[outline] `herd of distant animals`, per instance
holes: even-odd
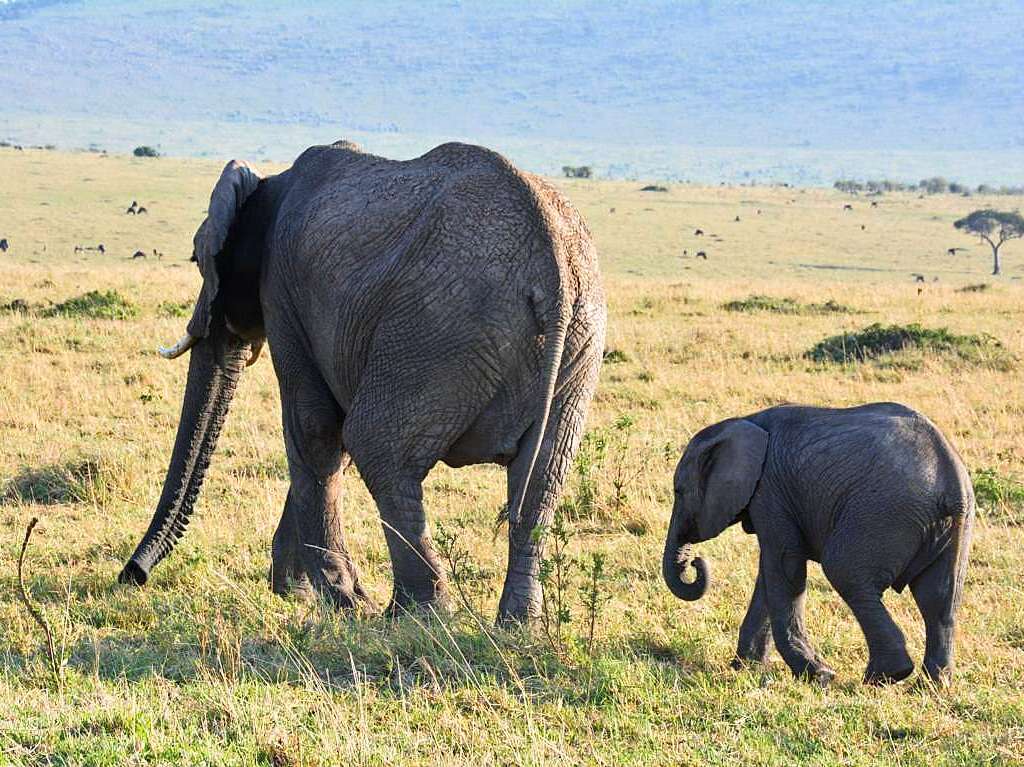
[[[125,211],[125,215],[139,215],[148,214],[147,208],[139,204],[137,200],[133,200]],[[89,246],[75,245],[74,253],[95,252],[106,254],[105,245],[101,243],[95,246]],[[968,249],[963,247],[951,247],[946,250],[948,256],[954,256]],[[135,260],[148,258],[149,254],[142,250],[136,250],[130,258]],[[10,249],[9,240],[3,237],[0,241],[0,252],[5,253]],[[699,250],[694,253],[694,259],[708,260],[708,254],[706,250]],[[922,274],[912,273],[915,283],[922,283],[927,282]],[[694,237],[705,237],[704,229],[696,228],[693,233]],[[164,254],[154,248],[151,254],[159,260],[163,258]],[[854,211],[853,205],[846,202],[843,206],[843,211]],[[718,235],[711,233],[708,237],[717,241],[723,241]],[[873,200],[870,204],[872,208],[878,208],[878,202]],[[689,256],[689,249],[684,249],[682,254],[684,258]],[[737,223],[741,221],[740,215],[736,215],[734,219]],[[612,206],[608,211],[613,214],[617,211]],[[756,215],[762,215],[762,209],[756,209]],[[935,276],[931,282],[936,282],[940,279]],[[924,292],[922,288],[918,287],[918,294]],[[867,225],[861,224],[861,229],[865,230]]]

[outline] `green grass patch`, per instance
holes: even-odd
[[[50,307],[43,312],[43,316],[50,317],[79,317],[93,319],[108,319],[117,320],[132,319],[138,315],[138,308],[115,290],[102,291],[91,291]]]
[[[805,304],[788,297],[777,297],[755,294],[744,299],[731,301],[722,305],[723,310],[735,312],[770,312],[782,314],[806,314],[857,313],[854,309],[830,299],[822,303],[811,303]]]
[[[985,365],[1001,370],[1009,369],[1015,360],[998,340],[987,334],[956,334],[945,328],[931,329],[917,324],[885,326],[879,323],[875,323],[859,331],[842,333],[824,339],[807,352],[806,356],[818,363],[833,362],[842,363],[867,361],[907,350],[919,350],[953,355],[972,364]]]

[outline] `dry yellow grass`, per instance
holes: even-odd
[[[268,594],[269,542],[287,491],[276,384],[266,359],[245,374],[186,540],[143,589],[118,588],[115,575],[148,522],[173,441],[186,365],[159,359],[155,346],[177,337],[200,278],[186,258],[220,163],[1,150],[0,233],[12,246],[0,259],[0,305],[22,298],[31,311],[0,311],[0,758],[14,764],[266,764],[411,763],[1010,764],[1024,759],[1024,592],[1024,508],[1012,499],[981,510],[961,622],[958,677],[948,694],[912,684],[877,691],[858,684],[867,657],[856,623],[814,567],[808,609],[809,633],[840,674],[826,692],[792,681],[778,658],[769,668],[736,673],[727,669],[755,571],[755,542],[735,528],[704,547],[717,581],[701,603],[679,604],[660,583],[659,564],[675,462],[690,434],[709,422],[783,401],[841,405],[895,399],[927,413],[951,438],[974,473],[986,469],[1010,494],[1024,476],[1024,246],[1007,245],[1004,277],[990,278],[988,252],[953,230],[951,221],[978,206],[1016,207],[1019,200],[886,194],[877,205],[824,190],[671,186],[667,193],[639,192],[640,183],[561,182],[589,221],[600,250],[610,302],[609,350],[588,429],[610,436],[593,516],[571,522],[573,555],[607,554],[607,597],[592,655],[576,642],[561,658],[540,638],[492,633],[464,610],[446,621],[352,619]],[[431,523],[455,534],[476,567],[465,587],[485,617],[493,615],[506,549],[490,528],[504,497],[504,473],[494,466],[460,470],[438,467],[425,483]],[[1019,365],[984,365],[934,353],[914,353],[873,363],[818,366],[801,355],[825,336],[878,322],[922,325],[996,337]],[[25,525],[33,514],[43,519],[29,554],[29,582],[68,645],[67,685],[60,692],[47,683],[41,637],[15,596],[15,563]],[[389,595],[389,564],[374,507],[353,471],[343,500],[351,547],[378,602]],[[139,309],[124,321],[42,316],[47,306],[90,291],[114,289]],[[853,312],[787,314],[728,312],[721,305],[753,294],[844,304]],[[910,597],[887,599],[920,660],[924,630]],[[571,577],[572,635],[582,633],[578,572]],[[616,473],[628,480],[621,505],[610,498]],[[123,214],[133,198],[150,210],[144,217]],[[101,244],[107,253],[74,254],[74,246]],[[957,293],[964,284],[992,283],[983,293]],[[955,244],[970,251],[953,259],[944,251]]]

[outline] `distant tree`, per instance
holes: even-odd
[[[928,179],[924,179],[919,182],[919,189],[929,194],[935,194],[944,193],[949,190],[949,183],[945,178],[939,177],[933,177]]]
[[[134,156],[139,157],[153,157],[151,158],[159,157],[159,153],[155,148],[144,145],[136,147],[133,151]]]
[[[562,169],[564,175],[568,178],[591,178],[592,174],[592,168],[589,166],[563,166]]]
[[[1001,246],[1008,240],[1024,237],[1024,216],[1017,212],[1002,212],[990,209],[975,210],[967,216],[953,223],[956,228],[977,236],[990,245],[993,255],[993,275],[999,275],[1001,271],[999,251]]]

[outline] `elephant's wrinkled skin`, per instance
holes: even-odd
[[[804,631],[803,612],[807,560],[819,561],[827,578],[851,608],[866,637],[870,657],[864,680],[870,683],[895,682],[907,677],[914,670],[903,636],[882,603],[881,594],[890,587],[900,592],[908,583],[926,625],[925,673],[931,678],[946,681],[952,668],[955,621],[967,566],[975,501],[969,475],[954,449],[928,419],[900,404],[877,403],[844,410],[784,405],[716,424],[699,432],[688,445],[675,473],[675,501],[663,558],[663,574],[668,587],[682,599],[697,599],[706,591],[707,565],[692,556],[691,544],[710,539],[739,520],[746,532],[758,535],[760,565],[755,589],[740,631],[736,662],[766,660],[769,635],[793,673],[827,683],[834,673],[815,652]],[[681,575],[692,562],[698,571],[697,583],[682,582]]]
[[[600,366],[607,312],[589,231],[576,210],[543,180],[515,169],[503,157],[480,147],[447,143],[414,160],[398,162],[366,154],[347,142],[307,149],[284,173],[263,179],[245,163],[229,163],[212,193],[208,217],[195,236],[195,259],[205,280],[184,339],[163,354],[171,358],[192,349],[179,429],[162,494],[148,532],[120,575],[121,582],[145,583],[152,566],[169,553],[184,530],[242,369],[268,340],[279,385],[291,486],[271,550],[273,590],[316,590],[345,608],[367,598],[343,538],[340,502],[341,472],[351,456],[378,506],[394,570],[393,607],[445,600],[445,579],[431,542],[423,510],[421,482],[438,460],[456,466],[491,462],[507,466],[510,526],[508,572],[499,608],[502,619],[527,620],[539,607],[538,567],[542,544],[530,532],[548,521],[578,445]]]

